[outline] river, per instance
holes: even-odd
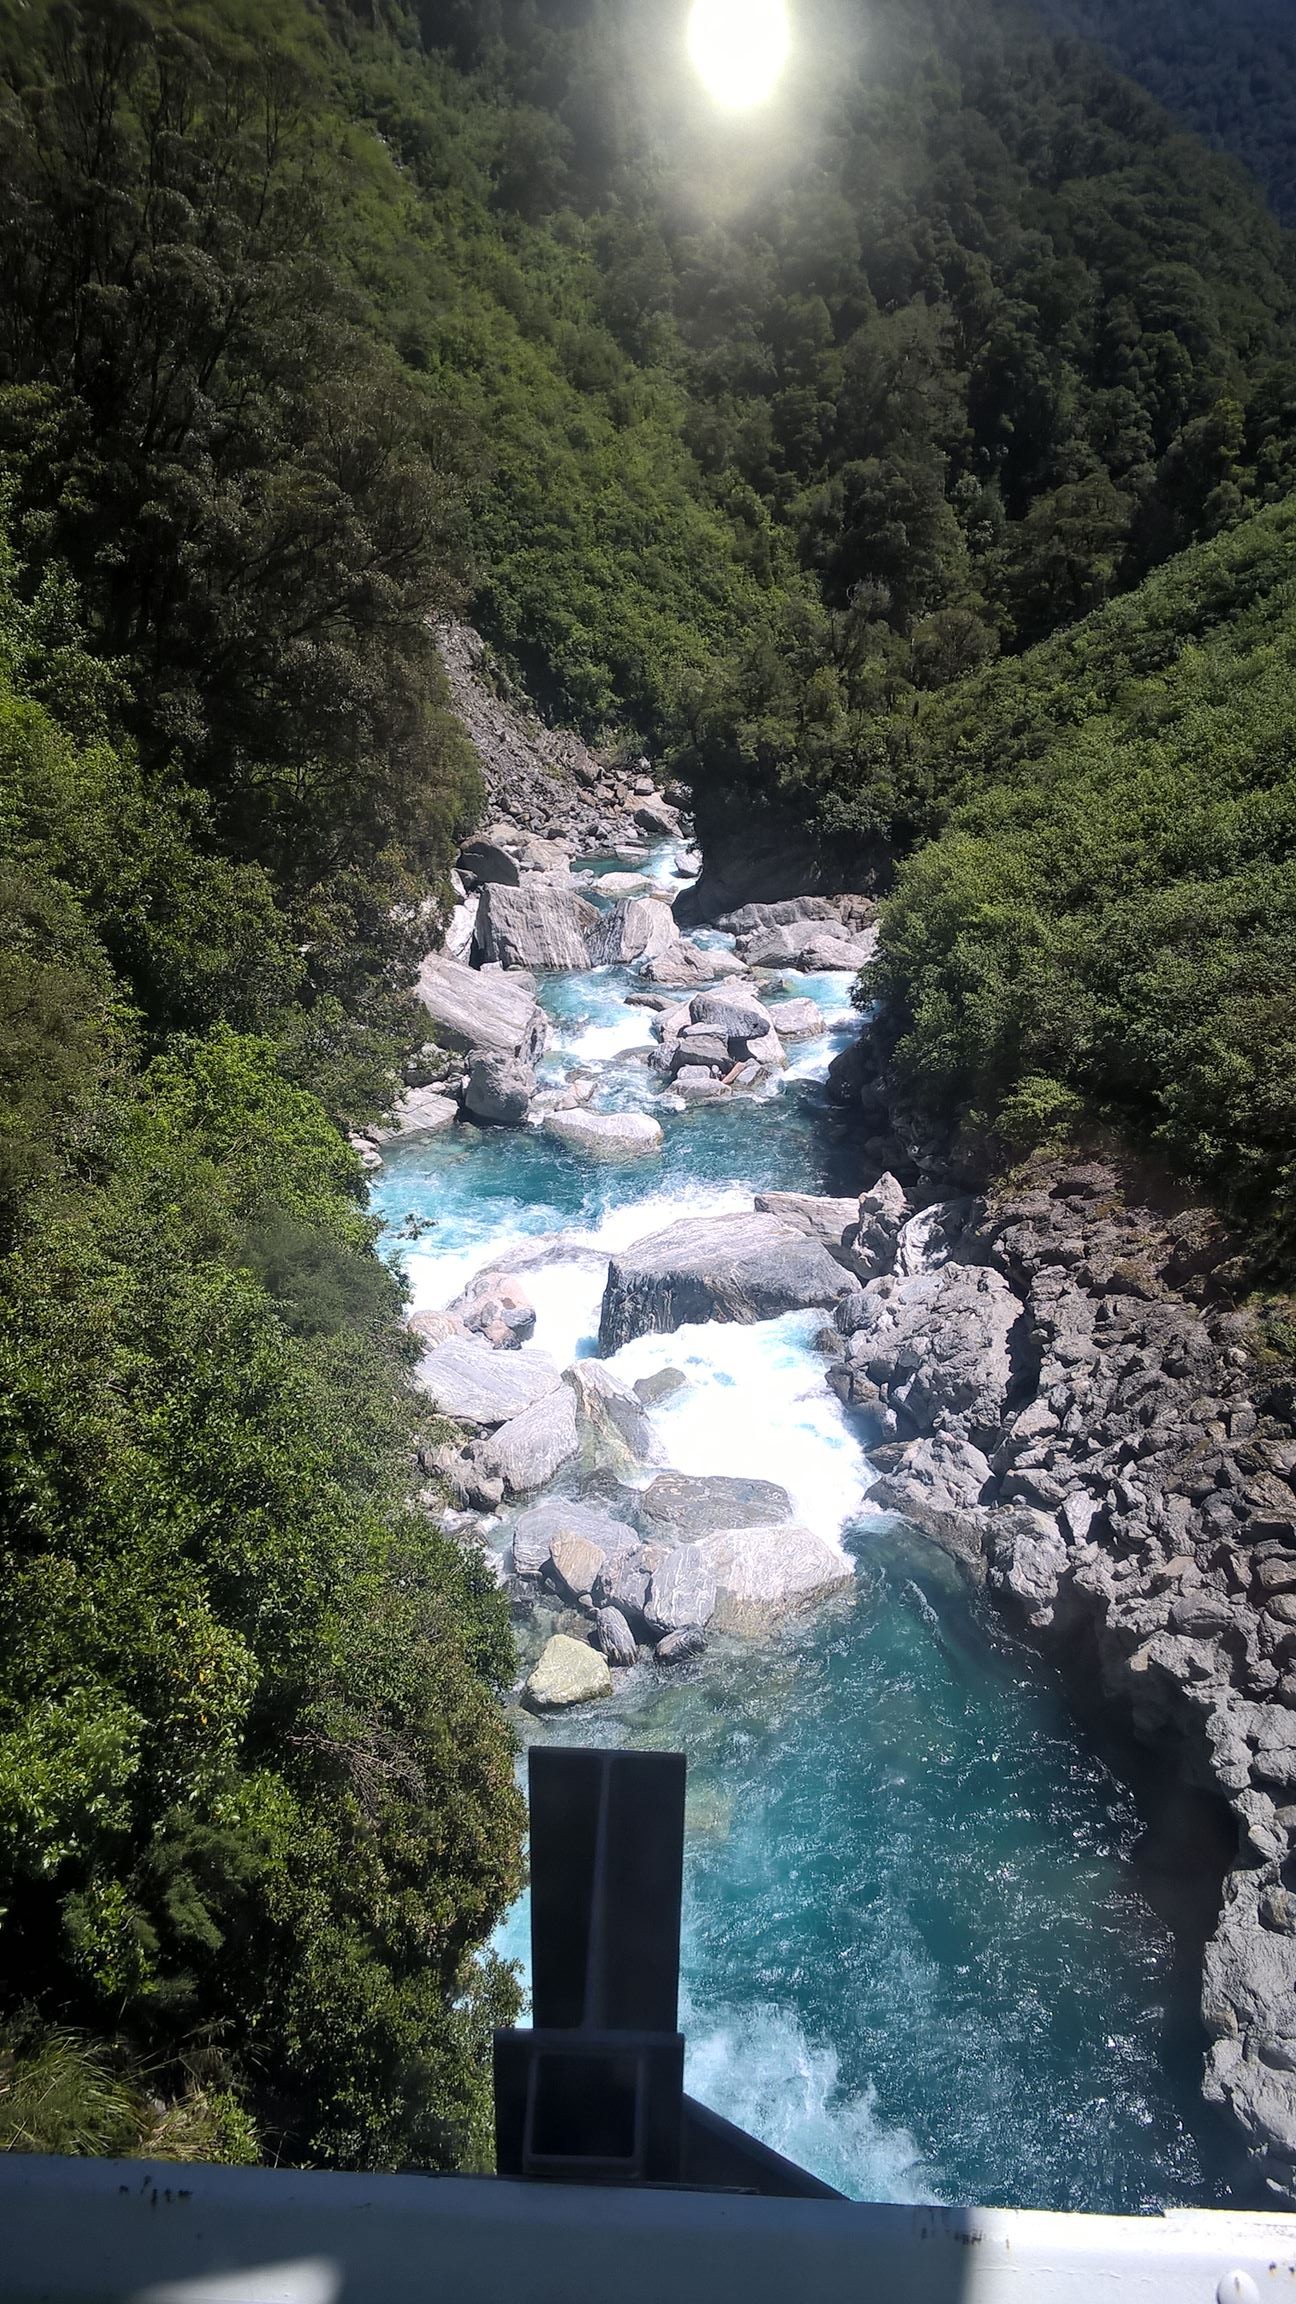
[[[1129,1793],[1083,1738],[1050,1674],[999,1628],[941,1553],[911,1530],[860,1508],[868,1467],[861,1431],[826,1388],[814,1312],[743,1327],[712,1323],[636,1340],[611,1363],[627,1379],[675,1367],[689,1382],[652,1415],[676,1469],[773,1477],[791,1492],[799,1518],[845,1548],[856,1571],[847,1595],[769,1651],[713,1651],[674,1677],[643,1659],[602,1704],[544,1722],[519,1713],[523,1737],[682,1748],[689,1756],[682,2013],[690,2090],[851,2195],[1128,2212],[1227,2199],[1223,2141],[1200,2104],[1196,1980],[1139,1886],[1140,1817]],[[589,1245],[524,1276],[539,1313],[535,1342],[563,1363],[594,1351],[606,1253],[691,1212],[749,1205],[755,1190],[856,1193],[871,1182],[820,1086],[832,1054],[858,1029],[847,975],[785,978],[826,1012],[827,1034],[803,1046],[776,1094],[666,1112],[643,1058],[650,1016],[624,1003],[633,976],[611,968],[541,980],[552,1031],[541,1080],[595,1072],[594,1109],[654,1109],[666,1127],[660,1155],[622,1164],[590,1162],[537,1131],[464,1127],[393,1151],[372,1192],[419,1309],[443,1305],[504,1246],[544,1233],[580,1233]],[[595,860],[669,880],[675,852]],[[498,1941],[526,1967],[525,1905],[506,1920]],[[546,1629],[523,1619],[518,1634],[528,1666]]]

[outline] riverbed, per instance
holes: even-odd
[[[652,1413],[659,1445],[676,1470],[775,1478],[791,1493],[798,1517],[846,1553],[855,1573],[847,1592],[770,1649],[715,1648],[673,1677],[644,1657],[603,1702],[547,1721],[519,1712],[522,1737],[681,1748],[689,1755],[682,2012],[689,2089],[852,2196],[1121,2211],[1228,2199],[1223,2143],[1200,2103],[1196,1976],[1141,1890],[1135,1801],[1080,1733],[1051,1674],[998,1627],[943,1555],[915,1533],[864,1506],[867,1434],[826,1388],[814,1312],[742,1327],[713,1322],[636,1340],[611,1363],[627,1380],[677,1368],[686,1384]],[[748,1206],[757,1190],[855,1194],[868,1185],[850,1127],[821,1090],[830,1057],[859,1029],[848,975],[782,975],[788,994],[815,1000],[828,1029],[801,1047],[773,1092],[672,1111],[646,1061],[651,1015],[625,1003],[634,974],[609,968],[540,980],[551,1032],[542,1080],[594,1075],[593,1110],[649,1109],[666,1130],[660,1154],[628,1163],[591,1162],[534,1129],[456,1129],[393,1151],[372,1192],[418,1309],[443,1306],[506,1246],[563,1234],[559,1255],[524,1275],[538,1315],[535,1343],[563,1364],[594,1352],[607,1255],[685,1214]],[[670,878],[674,852],[591,860]],[[525,1904],[500,1930],[500,1947],[526,1965]],[[523,1619],[519,1639],[529,1662],[541,1631]]]

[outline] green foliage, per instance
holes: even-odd
[[[1061,27],[1102,45],[1115,63],[1205,139],[1242,159],[1264,185],[1276,213],[1289,225],[1296,224],[1296,33],[1287,0],[1238,0],[1225,11],[1212,0],[1045,0],[1046,11]]]
[[[893,1061],[910,1097],[930,1117],[970,1114],[1020,1148],[1071,1121],[1081,1105],[1146,1138],[1281,1253],[1296,1245],[1296,863],[1296,505],[1258,514],[1226,538],[1195,548],[1125,600],[1013,663],[1001,663],[937,702],[915,725],[914,744],[949,797],[963,795],[944,832],[904,864],[885,914],[880,958],[870,980],[900,1034]]]

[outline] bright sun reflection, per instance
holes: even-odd
[[[691,59],[713,99],[726,110],[744,110],[759,104],[771,94],[786,61],[791,39],[785,0],[694,0],[687,32]]]

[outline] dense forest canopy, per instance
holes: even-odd
[[[475,2163],[486,2151],[486,2038],[514,1986],[480,1949],[520,1877],[520,1821],[501,1697],[512,1669],[503,1605],[418,1509],[409,1346],[344,1130],[388,1108],[424,1037],[408,986],[482,792],[448,708],[434,625],[466,609],[555,717],[670,760],[692,780],[701,827],[775,803],[879,877],[902,856],[880,977],[914,1108],[1022,1141],[1088,1104],[1118,1115],[1279,1240],[1290,1198],[1291,742],[1289,498],[1296,476],[1293,250],[1249,183],[1098,57],[1004,0],[805,0],[788,84],[760,124],[720,126],[686,79],[678,0],[0,0],[0,1376],[0,2140],[378,2165]]]
[[[1245,163],[1264,188],[1276,213],[1289,225],[1296,225],[1296,21],[1288,0],[1146,0],[1042,0],[1049,19],[1075,34],[1101,44],[1112,61],[1197,133]]]

